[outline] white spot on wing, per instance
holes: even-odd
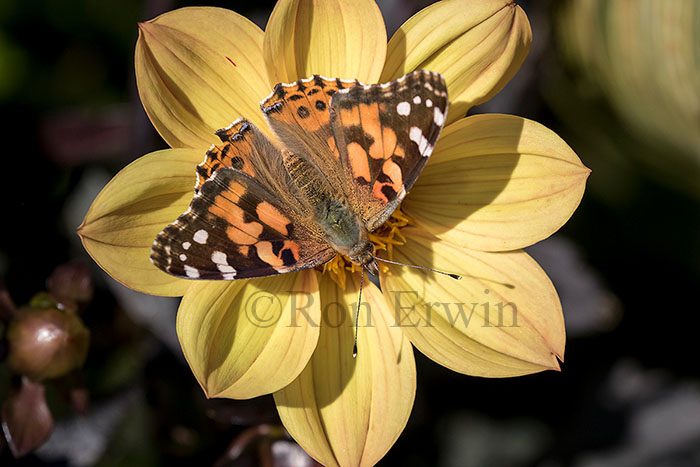
[[[401,102],[397,105],[396,109],[398,114],[402,116],[406,116],[410,114],[411,108],[410,104],[407,102]]]
[[[219,264],[226,264],[227,262],[227,256],[225,253],[218,251],[214,251],[211,256],[211,259],[214,263]]]
[[[445,117],[442,111],[437,107],[435,107],[434,110],[434,121],[435,125],[440,126],[442,126],[445,120]]]
[[[420,141],[423,136],[421,129],[417,127],[411,127],[409,133],[409,138],[417,144],[420,144]]]
[[[190,278],[194,279],[199,278],[199,273],[197,269],[192,267],[188,265],[184,265],[185,274]]]
[[[188,250],[191,246],[191,243],[189,242],[184,242],[183,241],[182,246],[184,250]]]
[[[421,97],[419,96],[415,96],[413,99],[414,104],[420,104],[421,102]]]
[[[229,265],[227,261],[227,256],[225,253],[218,251],[214,251],[211,256],[211,260],[216,264],[219,271],[223,273],[223,279],[230,280],[234,278],[236,274],[236,269]]]
[[[187,260],[187,256],[184,254],[180,254],[179,259],[184,262],[185,261]]]
[[[411,141],[415,142],[418,146],[420,154],[427,157],[431,153],[433,148],[423,134],[420,128],[416,127],[411,127],[409,133],[409,137]]]
[[[208,238],[208,232],[202,229],[201,229],[194,233],[193,240],[196,242],[202,244],[206,244],[206,242]]]
[[[431,99],[426,99],[425,105],[429,108],[432,107],[433,103]]]

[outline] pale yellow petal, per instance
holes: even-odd
[[[446,79],[450,104],[447,124],[466,115],[469,108],[490,99],[514,76],[529,52],[532,34],[527,17],[520,7],[510,0],[445,0],[434,4],[420,11],[400,27],[389,42],[386,62],[381,81],[390,81],[418,68],[441,73]]]
[[[358,277],[342,292],[327,275],[321,279],[321,293],[323,312],[323,323],[318,347],[306,369],[293,383],[274,395],[281,419],[291,436],[313,457],[326,466],[339,465],[346,466],[373,465],[386,454],[405,426],[412,408],[415,392],[415,367],[412,347],[400,328],[393,326],[393,318],[384,298],[377,288],[366,281],[362,297],[363,305],[359,319],[358,354],[354,359],[352,355],[354,318],[358,296]]]
[[[291,82],[317,74],[332,78],[357,79],[366,83],[375,83],[379,78],[386,55],[386,30],[380,11],[373,0],[358,0],[350,2],[339,0],[281,0],[275,6],[265,31],[264,52],[270,82]]]
[[[504,251],[528,246],[549,236],[557,230],[569,219],[582,198],[589,171],[567,144],[552,131],[535,122],[515,116],[487,114],[471,116],[445,128],[432,156],[401,208],[413,219],[414,223],[442,238],[473,249],[489,251]]]
[[[407,244],[394,250],[394,261],[429,267],[463,275],[461,280],[406,267],[390,265],[390,273],[383,278],[385,295],[393,305],[396,321],[418,349],[430,358],[452,370],[467,374],[488,377],[516,376],[551,369],[559,369],[556,357],[563,358],[565,343],[564,321],[558,296],[548,277],[530,256],[521,251],[494,253],[474,251],[436,238],[419,228],[402,229],[407,239]]]
[[[139,25],[139,37],[136,48],[135,61],[137,84],[142,102],[153,124],[167,143],[174,147],[206,148],[219,140],[213,132],[228,125],[239,117],[245,117],[265,131],[267,128],[258,104],[272,90],[267,80],[262,52],[263,31],[244,17],[225,9],[205,7],[191,7],[172,11]]]
[[[184,354],[194,374],[208,397],[219,397],[246,399],[274,392],[287,385],[304,369],[316,346],[319,333],[320,311],[316,271],[304,271],[265,278],[238,281],[202,283],[192,288],[182,300],[177,319],[177,331]]]
[[[161,271],[150,263],[150,252],[154,239],[159,232],[186,210],[192,199],[195,180],[195,167],[204,158],[201,151],[189,149],[171,149],[148,154],[138,159],[123,169],[106,185],[93,202],[78,231],[86,250],[99,266],[119,282],[135,290],[154,295],[182,296],[192,282],[174,277]]]

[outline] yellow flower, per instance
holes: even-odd
[[[515,74],[530,48],[531,30],[524,12],[508,0],[447,0],[428,7],[409,19],[387,43],[384,22],[374,1],[282,0],[275,7],[265,32],[235,12],[212,8],[188,8],[170,12],[141,25],[136,51],[136,71],[140,95],[153,124],[172,148],[143,156],[121,171],[98,195],[79,230],[84,246],[98,264],[115,279],[136,290],[156,295],[183,296],[176,325],[183,351],[199,383],[209,397],[250,398],[273,392],[281,419],[290,433],[311,456],[327,465],[371,465],[386,453],[405,426],[413,404],[416,382],[413,346],[441,365],[465,374],[501,378],[557,368],[565,347],[564,324],[558,297],[548,277],[521,248],[548,237],[566,222],[580,201],[589,171],[559,136],[535,122],[507,115],[477,115],[464,118],[469,108],[490,98]],[[354,307],[358,297],[359,274],[350,274],[344,291],[328,275],[312,270],[247,281],[214,282],[188,281],[167,275],[149,263],[150,248],[157,233],[186,209],[192,198],[196,166],[215,139],[214,132],[242,115],[268,133],[258,104],[277,82],[288,82],[318,74],[373,83],[390,81],[418,68],[438,72],[445,76],[451,103],[446,125],[430,160],[401,208],[413,225],[399,229],[406,242],[392,247],[394,260],[466,275],[461,281],[392,264],[382,276],[382,291],[365,281],[358,339],[359,356],[352,358]]]

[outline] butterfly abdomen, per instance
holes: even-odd
[[[288,154],[285,159],[285,164],[292,180],[303,196],[309,202],[309,209],[313,213],[314,221],[324,233],[328,242],[341,254],[348,255],[357,248],[358,242],[363,244],[368,241],[366,231],[360,219],[349,209],[342,193],[338,189],[333,190],[319,172],[319,170],[308,161],[296,155]]]

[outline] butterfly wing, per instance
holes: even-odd
[[[279,83],[261,106],[269,125],[290,152],[314,165],[341,199],[345,200],[361,217],[369,232],[376,229],[387,219],[400,203],[417,178],[428,159],[441,131],[448,107],[447,88],[440,74],[417,70],[387,84],[366,86],[358,81],[332,80],[317,75],[289,84]]]
[[[333,188],[341,198],[349,195],[351,189],[348,185],[331,128],[329,111],[331,98],[337,91],[362,84],[355,80],[328,79],[319,75],[314,75],[309,78],[299,80],[291,84],[280,83],[275,86],[273,91],[261,104],[261,108],[270,127],[288,151],[296,157],[304,160],[314,167],[319,174],[326,179],[323,183]]]
[[[382,225],[401,202],[416,180],[431,154],[443,126],[447,112],[448,102],[446,83],[440,74],[425,71],[414,71],[397,80],[382,85],[356,86],[333,93],[330,103],[330,120],[331,128],[340,156],[341,165],[345,167],[348,184],[353,187],[351,201],[370,232]]]
[[[209,179],[218,169],[228,167],[232,168],[246,174],[273,193],[277,193],[288,206],[287,209],[295,211],[303,211],[303,203],[289,175],[284,167],[283,154],[260,130],[247,120],[242,118],[235,121],[230,125],[215,132],[224,144],[214,145],[207,151],[204,161],[196,167],[197,181],[195,187],[195,195],[199,192],[201,185]]]
[[[194,198],[188,210],[156,237],[150,258],[157,267],[175,276],[191,279],[226,280],[266,276],[314,267],[331,259],[335,253],[317,229],[303,217],[303,208],[282,164],[283,155],[249,122],[241,120],[218,132],[224,144],[210,148],[203,163],[198,166]]]

